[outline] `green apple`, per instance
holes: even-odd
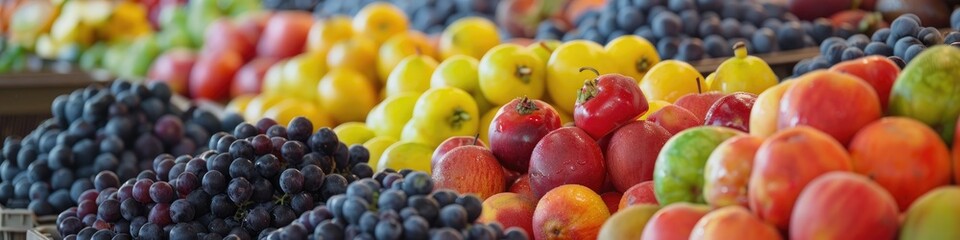
[[[260,1],[256,0],[218,0],[218,5],[220,9],[231,16],[237,16],[253,11],[261,9]]]
[[[891,91],[888,115],[903,116],[913,118],[925,123],[939,133],[941,137],[948,145],[952,144],[957,119],[960,114],[960,49],[944,45],[929,48],[913,59],[903,70],[895,82]]]
[[[712,126],[701,126],[692,128],[679,132],[667,141],[661,150],[655,163],[653,180],[655,196],[659,203],[664,206],[678,202],[706,203],[703,195],[704,179],[704,170],[707,160],[716,147],[728,138],[744,134],[739,131],[724,127]]]
[[[952,186],[948,186],[935,189],[925,194],[916,200],[909,208],[906,212],[899,239],[905,240],[922,239],[960,239],[960,228],[955,227],[960,225],[960,207],[957,203],[960,199],[960,187]]]
[[[158,34],[158,44],[160,49],[164,50],[172,48],[179,47],[190,48],[192,45],[191,39],[189,33],[185,28],[174,27],[172,28],[167,28]]]
[[[120,71],[120,76],[132,78],[141,79],[145,77],[148,70],[153,61],[160,54],[160,49],[155,38],[148,36],[137,38],[127,50]]]
[[[125,59],[127,50],[131,44],[127,42],[116,42],[118,43],[113,43],[108,46],[104,54],[102,62],[102,66],[110,72],[116,75],[120,73],[121,66]]]
[[[159,26],[165,30],[171,28],[185,28],[187,25],[187,12],[186,8],[175,4],[167,5],[162,7],[159,14]]]

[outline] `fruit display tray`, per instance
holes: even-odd
[[[758,57],[764,60],[769,65],[780,80],[783,80],[791,76],[795,65],[802,60],[812,58],[819,55],[819,47],[811,47],[800,49],[787,51],[783,51],[764,54],[752,54],[752,56]],[[720,64],[728,58],[710,58],[690,63],[705,76],[715,71]]]

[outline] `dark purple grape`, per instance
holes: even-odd
[[[249,229],[255,231],[259,231],[265,229],[271,225],[271,218],[269,213],[265,209],[261,208],[255,208],[250,210],[249,210],[244,220],[245,226]]]
[[[456,203],[462,206],[467,212],[467,221],[471,223],[476,221],[476,219],[480,216],[482,209],[482,200],[476,196],[472,194],[466,194],[457,198]]]
[[[322,199],[328,199],[333,196],[339,194],[345,193],[347,186],[347,179],[340,175],[336,174],[326,175],[323,185],[321,189],[321,193]]]
[[[171,115],[164,115],[155,122],[153,132],[157,137],[160,140],[167,145],[174,145],[178,143],[184,138],[184,128],[183,123],[178,117]]]
[[[150,198],[157,203],[171,203],[176,197],[173,189],[171,185],[167,182],[159,181],[161,182],[156,182],[151,185],[149,191]]]
[[[121,213],[120,202],[114,199],[107,199],[101,203],[98,207],[98,215],[99,219],[101,219],[105,221],[112,222],[119,220],[121,217]]]
[[[159,180],[166,181],[168,180],[169,174],[175,165],[174,161],[170,159],[164,159],[166,160],[162,160],[159,164],[157,164],[154,170],[156,173]]]
[[[201,187],[201,180],[194,174],[190,172],[183,172],[177,177],[176,186],[177,191],[180,196],[185,196],[191,193],[195,189]]]
[[[400,239],[403,235],[402,236],[403,230],[403,226],[393,219],[382,219],[378,223],[375,229],[375,235],[377,239]]]
[[[209,206],[211,199],[210,195],[203,191],[194,191],[186,196],[186,200],[190,203],[193,208],[195,212],[195,216],[205,216],[209,211]]]
[[[256,169],[254,165],[251,161],[246,158],[237,158],[229,165],[229,173],[232,178],[243,178],[252,179],[256,178],[257,173]]]
[[[223,136],[218,140],[216,150],[221,153],[229,153],[230,151],[230,146],[238,139],[234,136],[229,134]]]
[[[160,226],[166,226],[171,224],[172,220],[170,216],[170,204],[166,203],[158,203],[153,206],[150,210],[148,217],[148,221],[152,223],[156,224]]]
[[[249,181],[242,177],[237,178],[233,178],[229,183],[227,192],[231,200],[235,203],[239,204],[249,200],[253,193],[253,188]]]
[[[279,185],[281,189],[286,193],[293,194],[298,193],[303,190],[304,177],[300,171],[296,169],[285,169],[281,175]]]
[[[323,171],[319,166],[313,165],[306,165],[300,169],[304,179],[303,189],[308,192],[315,192],[319,190],[322,186],[324,179],[325,175]]]
[[[350,154],[349,150],[344,143],[340,142],[337,146],[336,152],[332,155],[334,158],[336,164],[336,168],[341,171],[345,171],[349,170],[352,165],[350,163]]]
[[[164,151],[163,143],[155,137],[149,134],[139,135],[134,144],[134,151],[137,157],[141,159],[145,159],[163,153]]]
[[[92,214],[96,214],[98,210],[98,206],[96,204],[95,200],[83,200],[78,203],[77,210],[76,210],[78,219],[88,215]]]
[[[143,208],[141,204],[134,199],[127,199],[122,201],[120,205],[120,212],[123,218],[131,221],[138,217],[143,216]]]
[[[244,139],[250,137],[252,137],[260,133],[256,126],[253,125],[248,123],[241,123],[234,128],[234,132],[233,134],[239,139]]]
[[[253,195],[251,200],[260,203],[270,203],[271,200],[273,200],[274,192],[274,186],[272,182],[264,178],[258,178],[252,183],[253,187]]]
[[[408,196],[419,195],[423,195],[428,194],[433,191],[433,181],[429,175],[425,173],[421,172],[414,172],[407,175],[404,180],[403,188],[404,192],[406,192]]]
[[[407,205],[415,209],[419,214],[421,216],[431,222],[436,219],[438,215],[441,208],[439,206],[436,201],[431,198],[421,195],[415,196],[408,196],[408,200]]]
[[[286,138],[288,137],[286,128],[282,126],[278,125],[273,125],[275,126],[272,126],[267,130],[266,135],[269,137],[281,137]]]
[[[83,224],[79,218],[72,216],[70,216],[59,222],[57,227],[60,234],[64,236],[79,233],[83,228]]]
[[[215,171],[213,170],[219,171],[222,173],[228,173],[229,167],[232,163],[234,159],[230,155],[229,153],[220,153],[213,157],[207,161],[207,171]]]
[[[219,171],[215,170],[211,170],[204,174],[202,181],[202,186],[205,192],[211,195],[219,194],[226,191],[227,185],[226,177]]]
[[[259,134],[251,139],[250,142],[254,148],[254,153],[258,156],[266,154],[271,153],[273,149],[272,143],[267,135]]]
[[[271,212],[271,218],[272,226],[280,228],[289,225],[297,218],[297,214],[290,207],[284,206],[275,206]]]
[[[373,169],[366,163],[362,163],[362,162],[355,165],[351,168],[351,173],[355,174],[358,178],[365,179],[369,179],[373,174]]]
[[[216,216],[220,218],[225,218],[231,216],[235,213],[237,207],[235,203],[225,194],[214,195],[211,200],[211,204],[210,208],[212,213]]]
[[[257,121],[256,126],[260,134],[265,134],[270,127],[278,125],[278,123],[274,120],[270,118],[261,118],[261,119]]]
[[[77,239],[91,239],[93,236],[97,231],[98,230],[91,227],[87,227],[82,229],[77,233]]]
[[[395,211],[399,211],[407,206],[407,200],[406,195],[403,191],[395,190],[387,190],[380,193],[378,201],[378,207],[381,209],[391,209]]]
[[[29,189],[29,199],[32,201],[41,201],[47,199],[50,195],[50,188],[49,184],[42,182],[34,182]]]
[[[440,189],[430,194],[430,197],[434,199],[438,203],[441,208],[447,205],[455,203],[458,199],[458,194],[454,191],[447,189]]]
[[[331,220],[325,220],[318,224],[315,230],[314,235],[316,239],[344,239],[344,228],[340,225],[335,223]]]
[[[369,202],[373,202],[374,189],[365,184],[359,183],[352,183],[347,188],[346,195],[349,197],[359,197]],[[380,188],[375,188],[378,189]]]
[[[349,224],[354,225],[358,224],[361,217],[363,213],[367,211],[369,206],[369,202],[359,197],[348,197],[343,204],[342,214]]]
[[[205,160],[201,158],[195,158],[191,160],[186,164],[186,166],[185,171],[188,172],[192,173],[197,176],[202,176],[207,170],[207,165],[206,160]]]
[[[223,219],[219,218],[214,218],[208,225],[208,229],[213,233],[223,235],[228,234],[230,230],[226,223]]]
[[[119,177],[114,173],[110,171],[105,171],[98,173],[94,180],[94,184],[97,190],[100,191],[107,188],[116,188],[120,186]]]
[[[441,209],[439,215],[439,222],[442,226],[449,227],[456,229],[462,229],[466,227],[468,222],[468,214],[466,210],[462,206],[454,204],[455,205],[449,205]]]
[[[54,147],[48,154],[47,159],[48,167],[53,170],[56,170],[64,168],[70,168],[74,166],[75,162],[73,151],[67,146],[61,146],[63,145]]]
[[[305,192],[301,193],[295,194],[291,197],[291,201],[290,206],[295,213],[302,213],[314,208],[314,203],[312,195]]]
[[[362,214],[359,221],[358,225],[361,231],[367,233],[374,233],[376,226],[379,221],[379,216],[372,211],[367,211]]]
[[[166,235],[161,226],[155,223],[150,222],[143,224],[140,228],[138,235],[140,239],[145,240],[160,240],[165,239],[164,235]]]
[[[266,178],[272,178],[281,172],[281,167],[280,160],[272,154],[268,154],[260,156],[256,160],[255,167],[260,176]]]
[[[405,219],[403,223],[403,235],[405,239],[427,239],[429,236],[430,225],[425,219],[419,216],[413,216]],[[496,239],[494,238],[486,238],[489,239]],[[485,239],[483,238],[476,238],[479,239]]]
[[[132,193],[133,198],[139,202],[144,204],[153,202],[153,201],[150,195],[150,190],[155,181],[148,179],[140,179],[135,183],[133,188]]]
[[[308,142],[311,149],[316,152],[320,152],[328,155],[332,155],[337,149],[338,145],[340,142],[338,137],[335,132],[331,128],[323,127],[318,130],[315,134],[311,135]],[[288,133],[289,135],[289,128]]]
[[[416,209],[415,209],[411,207],[406,207],[399,211],[399,216],[400,214],[401,219],[406,219],[415,216],[419,216],[419,214]]]
[[[296,141],[288,141],[282,145],[281,150],[281,156],[286,163],[296,166],[302,163],[303,157],[307,150],[305,145],[303,143]]]
[[[368,149],[358,144],[354,144],[349,147],[349,161],[351,165],[359,163],[368,163],[370,157]]]
[[[229,153],[235,158],[242,158],[253,159],[255,156],[255,151],[253,146],[248,140],[244,139],[238,139],[231,144],[229,148]]]
[[[102,191],[97,195],[96,202],[99,205],[104,201],[108,199],[117,199],[115,194],[118,190],[115,188],[107,188]]]
[[[287,134],[289,139],[298,141],[303,142],[307,142],[313,132],[313,124],[307,119],[303,117],[296,117],[290,121],[287,125]]]
[[[185,223],[193,220],[194,218],[195,212],[194,208],[187,200],[183,199],[179,199],[175,201],[170,205],[170,217],[174,223]]]

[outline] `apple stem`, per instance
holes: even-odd
[[[735,56],[735,57],[739,58],[743,58],[747,56],[747,51],[746,46],[744,42],[738,42],[734,44],[732,48],[734,50]]]
[[[417,56],[418,54],[418,56],[422,55],[422,51],[420,47],[419,46],[415,46],[415,52]]]
[[[586,70],[590,71],[594,73],[598,76],[600,75],[599,71],[597,69],[587,66],[585,67],[581,67],[579,70],[579,72],[582,72]]]
[[[475,134],[475,137],[473,143],[474,146],[478,145],[479,139],[479,134]]]
[[[534,101],[525,96],[521,98],[517,105],[516,104],[515,110],[521,115],[527,115],[539,110],[539,108],[535,103]]]
[[[546,49],[547,51],[549,51],[547,52],[553,54],[551,53],[555,50],[553,49],[547,45],[545,41],[540,41],[538,44],[542,47]]]
[[[700,79],[698,76],[696,79],[695,77],[695,81],[697,85],[698,93],[702,93],[702,89]]]

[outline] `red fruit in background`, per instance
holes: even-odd
[[[618,192],[607,192],[600,195],[602,200],[603,200],[607,207],[610,213],[612,214],[618,211],[619,209],[619,203],[622,198],[623,194],[622,194]]]
[[[600,139],[620,127],[634,121],[648,110],[649,106],[639,86],[634,79],[618,74],[603,74],[594,79],[586,81],[580,90],[575,107],[573,116],[575,124],[595,139]],[[595,69],[580,69],[593,71],[599,74]]]
[[[716,101],[725,96],[725,95],[717,91],[713,91],[709,92],[688,94],[681,97],[675,102],[673,104],[689,111],[701,122],[705,118],[707,113]]]
[[[234,20],[237,29],[243,37],[255,47],[259,42],[269,19],[274,15],[270,12],[263,11],[261,12],[255,12],[241,15]]]
[[[188,86],[191,72],[197,60],[197,55],[191,50],[183,48],[174,48],[165,52],[156,59],[152,64],[148,72],[147,79],[148,83],[154,81],[167,83],[172,91],[180,95],[188,96]]]
[[[879,56],[869,56],[867,57],[842,62],[830,68],[830,70],[849,74],[856,76],[870,84],[877,94],[881,106],[881,110],[887,109],[890,93],[893,85],[901,70],[897,64],[885,57]]]
[[[860,130],[850,144],[849,149],[852,160],[854,171],[869,177],[892,194],[896,200],[899,209],[905,211],[919,197],[935,188],[946,185],[951,184],[951,157],[947,146],[941,139],[938,134],[925,124],[914,119],[902,117],[886,117],[874,122]]]
[[[751,93],[741,92],[736,92],[719,99],[714,104],[708,111],[704,121],[704,125],[722,126],[738,130],[745,132],[749,132],[749,125],[751,111],[757,99],[757,95]]]
[[[563,127],[545,135],[536,146],[531,157],[529,172],[531,188],[538,199],[553,188],[567,184],[578,184],[589,188],[595,192],[599,191],[603,186],[606,173],[602,152],[596,142],[584,131],[575,127]]]
[[[896,239],[899,226],[899,212],[895,201],[891,195],[881,187],[866,177],[851,172],[832,172],[821,176],[810,182],[800,195],[798,199],[790,221],[789,237],[796,240],[813,239]]]
[[[503,192],[506,188],[503,171],[502,168],[490,151],[484,147],[472,145],[473,146],[464,146],[456,148],[444,155],[434,168],[432,172],[432,178],[437,189],[451,189],[461,193],[472,193],[477,194],[480,199],[484,199],[497,193]]]
[[[431,158],[431,171],[444,155],[449,152],[456,148],[463,146],[469,146],[476,145],[481,147],[486,148],[485,144],[475,136],[467,137],[469,136],[455,136],[449,138],[440,144],[435,150]]]
[[[709,212],[710,208],[704,205],[697,205],[689,203],[681,202],[666,206],[656,213],[649,220],[643,230],[641,239],[688,239],[698,221]]]
[[[647,120],[656,124],[662,127],[672,134],[676,134],[686,129],[702,125],[703,118],[698,118],[690,111],[675,105],[671,104],[663,107],[650,115]]]
[[[296,11],[282,11],[271,16],[262,32],[260,40],[257,45],[256,51],[259,56],[266,56],[281,59],[292,57],[304,51],[305,44],[308,33],[313,23],[313,19],[309,13]]]
[[[237,24],[226,18],[222,18],[215,21],[209,25],[204,33],[204,39],[203,54],[206,54],[225,51],[226,50],[233,51],[239,54],[244,62],[254,57],[256,53],[256,39],[250,39],[243,34]]]
[[[764,138],[751,135],[742,135],[729,138],[714,149],[707,161],[704,170],[704,184],[703,192],[705,201],[712,207],[717,208],[732,205],[739,205],[744,207],[748,207],[748,199],[747,188],[757,150],[762,145]]]
[[[229,97],[229,93],[234,76],[243,63],[242,57],[234,51],[226,50],[223,51],[202,53],[190,74],[189,87],[190,96],[195,99],[203,99],[215,101],[225,100]]]
[[[804,75],[795,80],[795,84],[787,89],[780,102],[777,129],[783,129],[803,125],[810,126],[830,135],[844,145],[849,143],[854,134],[868,124],[881,117],[880,103],[876,91],[862,79],[853,75],[823,70],[818,70]]]
[[[546,135],[552,131],[561,127],[561,122],[558,112],[546,102],[524,98],[517,98],[500,108],[491,123],[489,129],[490,149],[500,162],[508,169],[522,173],[526,173],[529,167],[530,157],[536,144]]]
[[[654,167],[658,155],[662,147],[672,135],[665,129],[654,123],[640,120],[622,127],[613,133],[609,144],[605,151],[606,163],[611,182],[618,191],[625,192],[631,187],[642,182],[652,180]]]
[[[780,233],[772,226],[764,222],[746,208],[741,206],[727,206],[712,211],[704,216],[698,221],[693,230],[689,239],[694,240],[733,239],[742,240],[779,240],[783,239]]]
[[[828,17],[838,12],[851,9],[861,9],[869,11],[873,11],[876,5],[877,0],[789,0],[788,3],[789,12],[795,14],[800,20],[813,20],[822,17]]]
[[[504,229],[511,227],[517,227],[521,228],[529,235],[533,233],[533,217],[537,202],[537,199],[532,198],[519,194],[506,192],[508,193],[499,193],[489,197],[482,202],[483,209],[480,217],[477,221],[480,223],[485,223],[498,222],[502,225]]]
[[[264,76],[269,68],[278,61],[272,58],[256,58],[242,66],[236,73],[231,89],[231,97],[234,97],[245,94],[259,94],[262,89],[262,84]]]
[[[533,192],[530,186],[530,179],[528,173],[520,176],[517,180],[512,183],[508,191],[511,192],[526,196],[530,198],[536,199],[536,195]]]
[[[648,204],[659,205],[654,192],[654,184],[652,180],[640,183],[633,186],[624,192],[622,197],[619,203],[619,208],[624,209],[630,206],[644,204]]]
[[[828,135],[813,128],[803,126],[782,130],[767,138],[757,151],[751,175],[748,184],[748,200],[750,209],[766,222],[774,225],[779,229],[784,231],[788,229],[792,212],[797,199],[804,187],[811,181],[819,176],[832,171],[848,171],[852,170],[851,160],[845,149],[833,138]]]

